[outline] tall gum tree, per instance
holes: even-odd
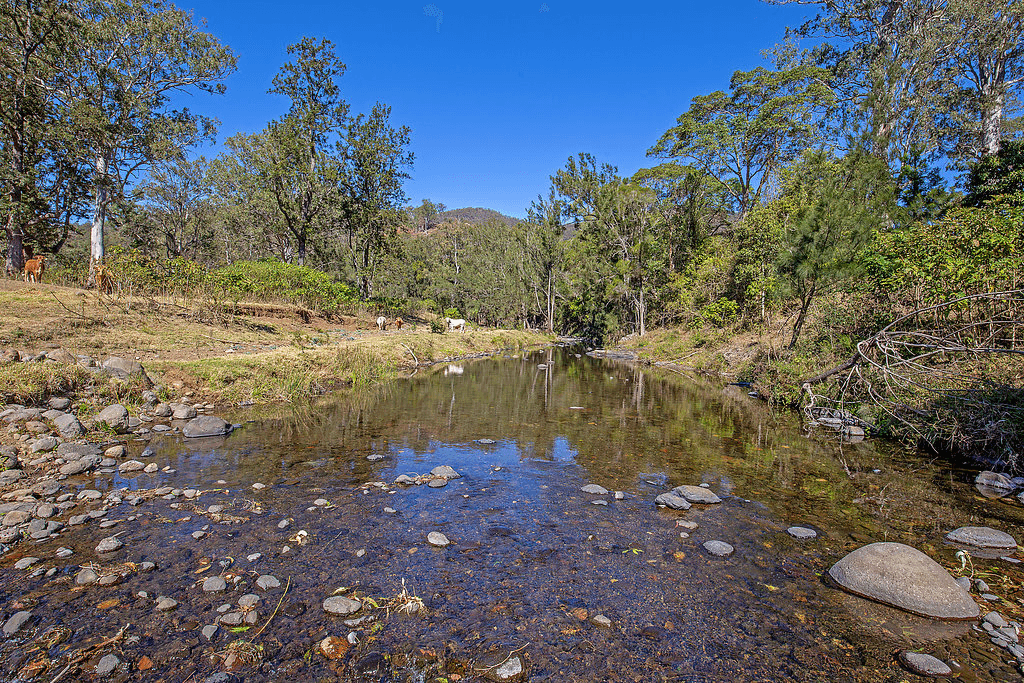
[[[214,121],[185,109],[173,109],[170,98],[178,94],[197,91],[223,93],[221,81],[235,69],[234,54],[193,20],[192,14],[157,0],[92,0],[79,4],[81,23],[71,56],[53,91],[62,106],[74,112],[76,129],[87,140],[92,156],[92,194],[93,210],[90,243],[90,279],[104,257],[104,235],[110,201],[120,196],[134,175],[155,161],[170,158],[201,138],[212,136]]]

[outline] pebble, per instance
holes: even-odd
[[[220,624],[231,627],[239,626],[243,623],[244,617],[242,612],[235,611],[224,614],[218,620]]]
[[[203,581],[202,588],[204,592],[221,592],[227,590],[227,583],[225,579],[219,576],[212,576],[207,578]]]
[[[731,545],[722,541],[716,540],[709,540],[702,544],[705,549],[712,554],[721,557],[728,556],[734,552],[734,547]]]
[[[262,557],[262,554],[257,552],[258,553],[254,553],[247,556],[247,560],[251,562],[254,562],[258,560]]]
[[[599,485],[595,484],[587,484],[581,488],[581,491],[588,494],[599,495],[605,495],[609,493],[607,489]]]
[[[695,522],[688,520],[680,520],[676,522],[676,526],[681,527],[687,529],[691,531],[697,529],[699,525]]]
[[[608,501],[604,500],[594,500],[590,502],[595,505],[607,506],[608,505]]]
[[[75,553],[70,548],[62,547],[55,550],[55,557],[62,559],[69,557]]]
[[[329,505],[329,501],[323,498],[319,498],[314,501],[314,505],[321,507]]]
[[[154,473],[159,470],[159,466],[155,463],[150,463],[145,466],[143,471],[146,473]]]
[[[280,582],[274,575],[261,575],[256,582],[257,586],[265,590],[268,590],[282,586]]]
[[[611,619],[606,616],[602,614],[597,614],[591,618],[591,622],[598,626],[605,627],[610,627],[612,623]]]
[[[261,490],[266,488],[266,485],[259,482],[257,482],[252,484],[252,488],[256,490]]]
[[[393,508],[389,507],[386,507],[382,510],[386,513],[390,514],[394,514],[398,511]]]
[[[14,568],[18,570],[24,570],[29,568],[40,561],[40,558],[32,557],[25,557],[15,562]]]
[[[206,532],[199,530],[197,530],[191,534],[192,538],[196,540],[200,540],[208,534]]]
[[[817,532],[809,528],[797,526],[792,526],[787,529],[787,533],[792,537],[803,540],[813,539],[817,537]]]
[[[106,553],[115,551],[121,548],[125,544],[117,538],[112,536],[104,539],[98,544],[95,550],[98,553]]]
[[[30,611],[20,611],[16,613],[5,622],[2,629],[5,636],[11,637],[15,634],[28,622],[32,615]]]
[[[120,659],[115,654],[107,654],[100,659],[95,669],[97,675],[102,676],[110,675],[121,663]]]
[[[169,611],[174,609],[178,606],[179,602],[171,598],[167,597],[163,597],[158,599],[156,609],[160,611]]]
[[[83,568],[77,573],[75,581],[77,585],[89,585],[98,581],[99,576],[92,568]]]
[[[439,547],[443,547],[450,544],[450,540],[442,533],[437,531],[433,531],[427,534],[427,541],[432,545]]]
[[[249,593],[242,596],[238,599],[237,604],[241,607],[252,607],[259,603],[260,597],[257,595]]]
[[[288,527],[291,523],[291,521],[287,519],[283,519],[277,525],[279,529],[284,529]]]
[[[202,636],[205,638],[207,642],[212,642],[218,631],[219,627],[215,624],[211,624],[203,627],[201,631]]]
[[[333,596],[324,600],[323,604],[323,608],[327,613],[343,616],[356,613],[361,609],[362,603],[358,600],[347,598],[343,596]]]
[[[1004,628],[1009,626],[1009,625],[1005,618],[999,612],[992,611],[983,616],[983,621],[991,625],[995,628]]]
[[[447,486],[448,480],[444,478],[433,478],[428,483],[428,487],[433,488],[442,488]]]
[[[952,675],[953,671],[948,665],[935,657],[927,654],[904,650],[900,653],[899,658],[902,664],[911,672],[920,675],[930,677],[946,677]]]

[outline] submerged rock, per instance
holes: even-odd
[[[1001,474],[990,471],[984,471],[979,473],[975,480],[975,485],[1004,490],[1008,493],[1016,489],[1016,485],[1007,477]]]
[[[705,549],[710,553],[716,556],[723,557],[730,555],[734,552],[734,547],[731,545],[725,542],[717,540],[709,540],[702,544]]]
[[[907,545],[889,542],[880,542],[864,546],[846,555],[829,570],[829,576],[848,592],[919,615],[941,619],[976,619],[980,612],[979,607],[946,570],[925,554]]]
[[[905,650],[900,652],[899,659],[906,669],[913,673],[923,676],[930,677],[948,677],[953,674],[953,670],[944,662],[931,655]]]
[[[668,507],[672,509],[678,509],[685,510],[690,509],[691,505],[686,499],[669,491],[668,493],[663,493],[656,497],[655,501],[656,505]]]
[[[792,526],[787,529],[787,533],[791,536],[798,539],[805,540],[816,538],[817,534],[813,529],[797,526]]]
[[[352,599],[342,596],[333,596],[324,600],[323,605],[324,611],[331,614],[342,616],[353,614],[359,611],[363,604],[358,600]]]
[[[948,540],[958,543],[984,548],[1016,549],[1017,544],[1013,537],[1004,532],[986,527],[961,527],[945,535]]]
[[[427,541],[432,545],[439,547],[443,547],[449,545],[450,541],[444,533],[433,531],[427,534]]]
[[[707,489],[699,486],[681,485],[673,489],[672,493],[685,499],[691,503],[708,504],[716,504],[722,502],[721,498]]]

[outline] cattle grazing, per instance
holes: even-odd
[[[458,328],[461,332],[465,332],[466,321],[463,319],[457,319],[445,318],[447,325],[448,331],[453,331]]]
[[[396,330],[401,330],[402,326],[403,326],[404,322],[402,318],[399,317],[394,320],[394,325]]]
[[[383,332],[386,329],[387,319],[385,316],[379,316],[376,321],[379,331]]]
[[[111,294],[113,290],[113,277],[107,267],[98,264],[95,269],[95,278],[97,289],[100,292],[106,294]]]
[[[33,282],[37,283],[41,282],[42,275],[45,269],[45,256],[40,255],[26,261],[24,267],[24,280],[27,282]]]

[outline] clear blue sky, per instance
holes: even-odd
[[[520,217],[538,193],[546,193],[550,176],[577,152],[586,151],[628,173],[655,162],[644,153],[687,107],[691,97],[727,87],[731,72],[762,65],[761,51],[782,39],[786,25],[797,25],[810,8],[768,5],[756,0],[613,2],[569,0],[425,0],[305,1],[177,0],[208,21],[208,29],[236,51],[239,70],[228,80],[224,97],[198,96],[188,106],[221,119],[220,140],[240,131],[257,132],[287,109],[283,98],[266,94],[272,78],[286,58],[285,47],[306,35],[331,38],[348,70],[340,85],[354,112],[368,112],[376,100],[392,106],[392,123],[411,127],[415,164],[405,190],[412,205],[427,197],[451,207],[482,206]]]

